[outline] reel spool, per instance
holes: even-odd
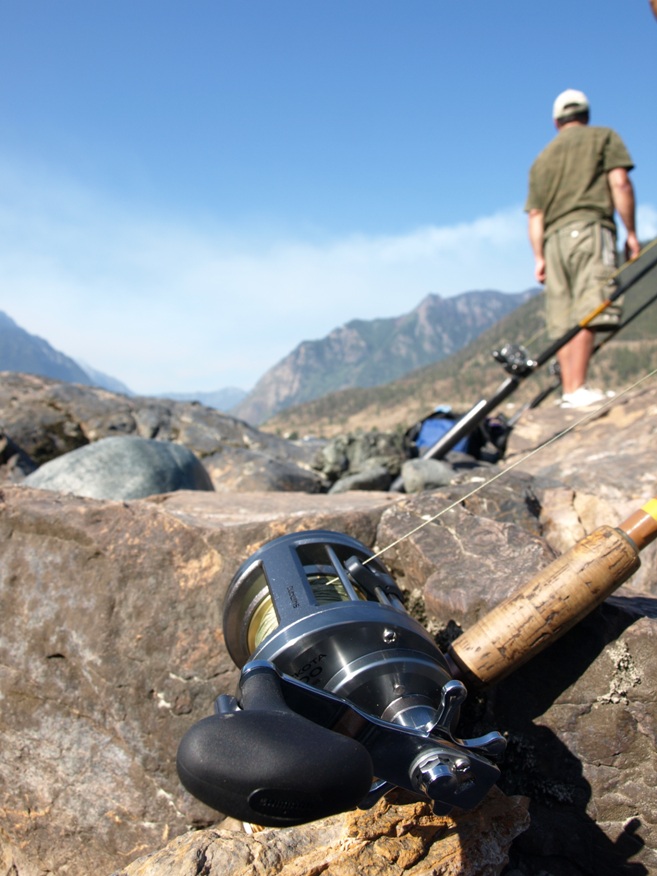
[[[241,672],[237,696],[218,696],[214,715],[193,726],[180,743],[177,762],[180,779],[192,794],[222,813],[265,826],[282,826],[301,823],[358,806],[366,809],[395,785],[433,802],[437,813],[476,806],[500,776],[492,761],[502,755],[506,742],[497,731],[477,739],[463,740],[454,736],[460,708],[467,694],[462,682],[452,677],[448,663],[424,628],[405,611],[401,593],[385,568],[363,544],[341,533],[319,530],[283,536],[262,546],[235,574],[225,600],[223,630],[228,651]]]

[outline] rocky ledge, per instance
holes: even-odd
[[[1,375],[0,420],[6,433],[0,512],[0,698],[0,866],[16,876],[95,873],[153,876],[168,874],[383,874],[387,876],[443,874],[646,874],[657,871],[657,686],[653,665],[657,627],[657,545],[646,548],[638,573],[576,627],[495,688],[469,694],[458,729],[463,737],[498,729],[509,740],[500,782],[476,810],[436,817],[424,803],[392,795],[367,812],[349,812],[309,826],[249,833],[197,802],[180,786],[175,769],[176,748],[186,729],[211,711],[215,696],[234,691],[238,673],[226,651],[222,631],[222,601],[234,571],[263,543],[286,532],[323,528],[344,532],[377,549],[406,595],[408,606],[443,646],[585,534],[603,523],[615,525],[655,494],[657,475],[657,389],[635,390],[588,419],[550,406],[528,413],[514,431],[505,465],[457,467],[450,485],[412,495],[367,491],[328,493],[324,490],[222,488],[215,473],[212,490],[180,490],[134,499],[100,499],[24,486],[29,460],[37,463],[117,433],[183,444],[204,462],[225,450],[259,454],[266,445],[277,459],[322,480],[297,444],[268,436],[200,406],[167,407],[156,430],[143,412],[155,405],[96,392],[96,410],[80,412],[82,388],[16,375]]]

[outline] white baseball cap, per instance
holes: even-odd
[[[589,111],[590,105],[587,97],[583,92],[575,89],[567,89],[558,95],[554,102],[553,109],[553,120],[560,120],[575,114]]]

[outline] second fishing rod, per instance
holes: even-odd
[[[606,299],[563,335],[551,343],[535,358],[531,358],[521,345],[508,344],[493,352],[493,356],[500,361],[508,375],[490,398],[480,400],[431,446],[421,453],[422,459],[441,459],[463,439],[471,435],[484,420],[490,414],[516,390],[522,381],[529,377],[554,357],[558,351],[576,336],[581,330],[586,328],[611,305],[628,292],[631,287],[657,267],[657,239],[646,246],[636,258],[623,264],[609,284],[609,291]],[[393,491],[403,490],[403,481],[398,477],[391,487]]]

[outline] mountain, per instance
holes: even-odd
[[[135,393],[119,380],[96,369],[84,362],[75,360],[56,350],[45,340],[26,331],[4,312],[0,310],[0,371],[7,371],[37,375],[67,382],[93,386],[132,397]],[[162,398],[184,401],[189,400],[197,401],[204,405],[226,412],[244,399],[246,391],[233,387],[210,392],[160,394]]]
[[[128,395],[135,395],[124,383],[119,380],[95,369],[84,362],[80,361],[77,364],[84,370],[88,377],[91,385],[117,393]]]
[[[120,381],[93,368],[85,363],[77,361],[55,349],[44,339],[30,333],[21,327],[4,312],[0,310],[0,371],[33,374],[67,382],[94,386],[132,396],[131,390]]]
[[[91,382],[87,372],[71,358],[56,350],[45,340],[29,333],[19,326],[4,312],[0,311],[0,370],[35,374],[69,382],[87,384]]]
[[[230,412],[256,426],[283,410],[346,388],[379,386],[429,364],[442,360],[460,349],[535,294],[532,290],[521,293],[510,294],[497,291],[471,291],[446,299],[437,294],[430,294],[413,310],[399,317],[370,320],[354,320],[335,330],[323,339],[303,342],[262,377],[246,398]]]

